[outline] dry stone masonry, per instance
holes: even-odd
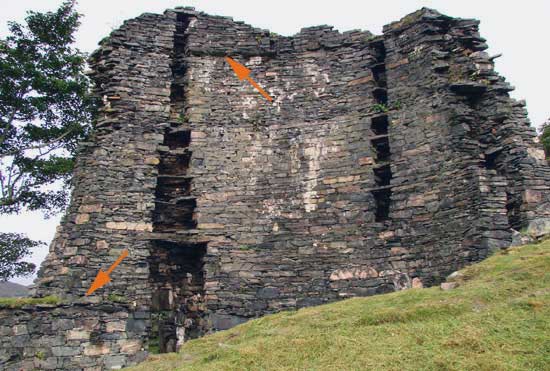
[[[508,97],[512,88],[494,70],[476,20],[451,18],[427,8],[386,26],[379,37],[367,31],[338,32],[327,26],[310,27],[291,37],[282,37],[225,17],[211,16],[183,7],[157,14],[146,14],[127,22],[103,41],[90,60],[97,95],[104,99],[92,139],[81,146],[70,205],[39,274],[35,296],[58,295],[63,304],[0,311],[0,362],[2,369],[111,369],[143,361],[151,344],[157,344],[162,352],[175,351],[185,341],[270,313],[343,299],[441,283],[445,275],[511,244],[513,229],[539,236],[550,231],[550,170],[526,116],[524,104]],[[275,101],[269,103],[249,85],[237,79],[223,57],[229,56],[246,65]],[[112,282],[92,295],[84,295],[100,267],[106,270],[125,248],[130,254],[111,274]]]

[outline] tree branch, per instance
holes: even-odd
[[[0,155],[0,159],[4,158],[5,157],[13,156],[24,151],[31,150],[39,150],[50,146],[60,141],[71,133],[74,132],[74,128],[72,128],[56,138],[48,142],[39,145],[20,148],[16,150],[1,154]],[[46,154],[50,152],[51,152],[51,150],[42,155],[41,153],[41,156]],[[35,159],[39,157],[38,155]],[[0,144],[1,146],[1,141]]]

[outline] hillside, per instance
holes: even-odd
[[[10,282],[0,282],[0,297],[23,297],[28,296],[28,288],[25,286],[16,283]]]
[[[335,303],[267,316],[224,331],[186,343],[179,354],[154,355],[140,365],[130,369],[135,371],[182,370],[441,370],[550,370],[550,240],[540,244],[510,249],[463,270],[455,280],[460,287],[446,292],[437,287],[426,289],[416,289],[365,298],[356,298]]]

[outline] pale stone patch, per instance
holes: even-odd
[[[363,158],[359,158],[358,161],[359,165],[373,165],[374,163],[374,159],[371,157],[361,157]]]
[[[426,144],[424,145],[423,145],[413,149],[403,151],[402,156],[404,158],[416,156],[416,155],[424,153],[429,153],[431,150],[430,145]]]
[[[255,65],[258,66],[262,64],[262,57],[260,56],[254,56],[249,58],[248,65],[253,66]]]
[[[104,344],[96,345],[90,344],[84,348],[84,354],[88,356],[95,356],[102,355],[110,353],[110,350],[108,346]]]
[[[368,76],[364,77],[348,82],[349,87],[350,86],[366,83],[374,80],[373,74]]]
[[[81,205],[79,208],[79,212],[84,213],[101,212],[102,210],[102,204],[90,204],[86,205]]]
[[[328,178],[323,179],[323,183],[329,185],[327,184],[346,183],[354,182],[360,180],[360,175],[355,175],[357,176],[344,176]]]
[[[105,250],[109,248],[109,244],[105,240],[101,240],[96,242],[96,248],[100,250]]]
[[[392,69],[400,66],[406,64],[410,63],[409,62],[408,58],[403,58],[405,59],[402,59],[392,63],[387,63],[386,69]]]
[[[407,206],[412,207],[417,207],[424,206],[425,204],[425,200],[424,195],[412,195],[408,198],[407,205]]]
[[[385,240],[390,238],[394,237],[394,232],[392,231],[385,231],[378,234],[378,238]]]
[[[159,158],[155,157],[147,157],[144,159],[144,163],[150,165],[158,165],[160,162]]]
[[[89,339],[90,337],[90,331],[88,331],[80,329],[72,329],[67,332],[66,338],[69,340],[82,340]]]
[[[28,332],[27,325],[23,324],[18,324],[20,325],[15,325],[13,328],[13,334],[16,335],[23,335],[28,334]]]
[[[207,134],[205,132],[197,131],[191,131],[191,139],[202,139],[207,137]]]
[[[390,251],[391,255],[403,255],[408,253],[408,250],[402,247],[392,247]]]
[[[342,241],[338,241],[334,242],[330,242],[329,244],[330,248],[332,248],[343,249],[347,247],[347,246],[346,242]]]
[[[143,231],[152,232],[153,228],[151,223],[124,222],[107,222],[105,227],[109,229],[120,230],[139,231]]]
[[[119,340],[118,343],[120,346],[121,353],[130,354],[134,354],[141,350],[142,345],[140,341],[138,340]]]
[[[414,289],[418,289],[423,288],[423,284],[420,278],[416,277],[412,279],[412,288]]]
[[[124,332],[126,329],[126,322],[124,321],[111,321],[113,322],[108,322],[106,325],[106,332],[110,333],[115,332]]]
[[[75,219],[75,224],[79,224],[78,225],[86,223],[90,220],[90,215],[86,213],[81,213],[83,214],[77,214],[76,218]]]
[[[318,183],[318,173],[320,169],[320,158],[323,145],[321,141],[315,141],[312,146],[305,148],[303,152],[305,157],[306,157],[308,169],[306,175],[306,180],[303,182],[305,190],[302,194],[303,205],[306,212],[311,212],[317,209],[318,195],[315,189]]]
[[[536,160],[537,163],[541,164],[545,164],[546,162],[546,158],[544,150],[534,147],[528,147],[527,150],[529,156]]]
[[[527,203],[538,203],[542,201],[542,192],[537,190],[527,189],[524,193],[524,198]]]
[[[223,229],[225,226],[223,224],[215,223],[201,223],[198,225],[198,229]]]
[[[329,278],[332,281],[344,280],[357,279],[365,279],[378,277],[378,272],[374,268],[370,267],[363,268],[343,269],[333,271]]]

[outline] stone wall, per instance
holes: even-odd
[[[268,313],[440,282],[447,274],[510,244],[512,228],[540,232],[550,228],[550,171],[528,123],[523,105],[507,96],[511,88],[493,70],[493,60],[487,54],[475,20],[454,19],[425,8],[385,27],[378,37],[366,31],[337,32],[328,26],[310,27],[291,37],[281,37],[230,19],[179,8],[160,15],[147,14],[127,22],[106,39],[91,60],[97,95],[104,99],[92,141],[83,144],[76,171],[72,203],[39,273],[37,296],[56,294],[76,308],[95,308],[100,303],[112,303],[114,297],[126,304],[129,317],[136,307],[145,316],[140,341],[146,349],[149,338],[160,338],[160,351],[175,351],[182,342]],[[275,99],[270,104],[247,83],[238,80],[223,57],[230,56],[252,69],[253,78]],[[112,274],[112,282],[89,297],[83,296],[100,268],[107,268],[125,248],[130,254]],[[98,357],[95,367],[109,367],[106,360]],[[138,355],[120,358],[129,364],[139,359]],[[33,357],[31,350],[20,358],[29,362]],[[111,348],[111,357],[124,353],[117,348]],[[107,320],[111,314],[103,312],[98,316]],[[27,320],[22,315],[12,327]]]
[[[147,354],[144,350],[144,338],[146,338],[146,321],[149,317],[149,313],[114,304],[97,306],[83,305],[44,305],[30,306],[12,310],[0,310],[0,369],[5,370],[97,370],[118,368],[144,360]]]

